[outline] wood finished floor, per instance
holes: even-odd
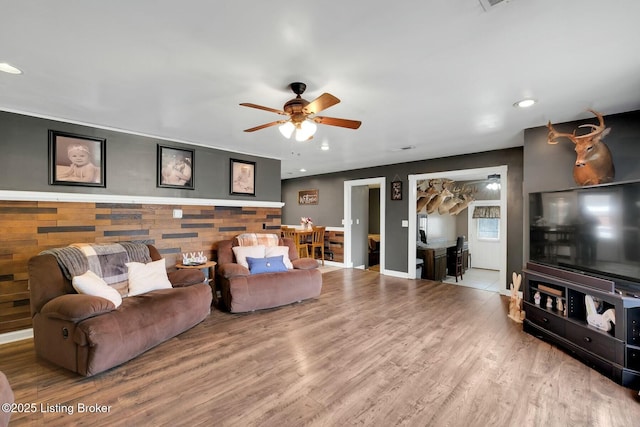
[[[18,403],[73,406],[74,414],[56,413],[13,414],[10,426],[213,426],[435,426],[636,426],[640,424],[640,406],[633,391],[620,386],[548,344],[522,332],[522,327],[507,318],[507,298],[491,292],[434,282],[393,278],[362,270],[338,270],[326,273],[320,298],[276,309],[235,316],[214,310],[205,322],[127,363],[90,379],[81,377],[36,359],[31,339],[0,346],[0,367],[12,384]],[[77,413],[77,403],[110,405],[109,414]]]

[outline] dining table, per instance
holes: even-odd
[[[283,228],[283,237],[288,237],[293,239],[295,244],[298,255],[301,258],[309,258],[309,251],[308,246],[311,242],[312,234],[313,232],[311,228],[305,228],[289,227],[287,228]]]

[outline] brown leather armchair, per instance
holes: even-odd
[[[299,258],[295,243],[289,238],[280,238],[279,245],[289,247],[288,256],[294,268],[284,272],[253,274],[245,267],[237,263],[232,247],[239,245],[236,239],[220,241],[217,246],[218,262],[216,269],[216,288],[220,293],[221,308],[234,313],[251,311],[281,306],[319,296],[322,288],[322,275],[318,267],[318,262],[311,258]]]

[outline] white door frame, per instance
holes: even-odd
[[[344,216],[343,220],[344,228],[344,264],[346,268],[353,268],[353,264],[351,251],[352,241],[351,243],[352,235],[351,227],[353,219],[351,217],[352,188],[358,186],[367,186],[374,185],[380,187],[380,273],[385,275],[385,228],[386,230],[385,216],[386,208],[385,210],[386,178],[381,176],[378,178],[374,178],[344,181]]]
[[[500,182],[501,186],[500,197],[501,217],[500,225],[501,241],[500,268],[499,276],[501,293],[507,294],[506,285],[506,273],[507,263],[506,258],[507,250],[507,174],[508,168],[506,164],[501,166],[440,172],[432,173],[409,175],[409,195],[408,206],[409,218],[408,271],[408,277],[416,279],[416,251],[417,219],[415,210],[417,205],[417,181],[426,179],[447,178],[460,181],[467,180],[475,180],[479,176],[487,176],[491,174],[500,174]]]

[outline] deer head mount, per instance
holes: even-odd
[[[458,194],[457,199],[457,203],[448,210],[449,214],[453,215],[457,215],[465,209],[466,209],[471,202],[475,200],[475,195],[478,191],[476,186],[472,187],[463,187],[463,190]]]
[[[576,130],[572,133],[562,133],[555,130],[550,121],[547,126],[549,128],[548,139],[548,144],[558,144],[557,139],[563,137],[568,139],[575,144],[576,158],[573,170],[573,176],[576,183],[581,186],[598,184],[612,182],[615,175],[615,171],[611,154],[609,149],[602,139],[609,133],[610,129],[605,127],[603,115],[593,110],[587,110],[594,114],[599,119],[599,125],[587,124],[578,126],[591,128],[592,131],[584,135],[576,135]]]
[[[437,212],[442,215],[448,213],[452,215],[456,215],[465,209],[470,202],[474,200],[474,196],[477,192],[477,188],[464,185],[462,188],[456,187],[452,188],[454,184],[453,180],[441,178],[442,179],[432,179],[425,181],[418,185],[417,192],[417,213],[425,210],[429,214]]]
[[[434,213],[443,202],[447,199],[453,197],[454,194],[451,192],[450,187],[454,181],[448,180],[443,180],[441,185],[441,189],[434,198],[430,200],[427,204],[426,210],[428,214]]]

